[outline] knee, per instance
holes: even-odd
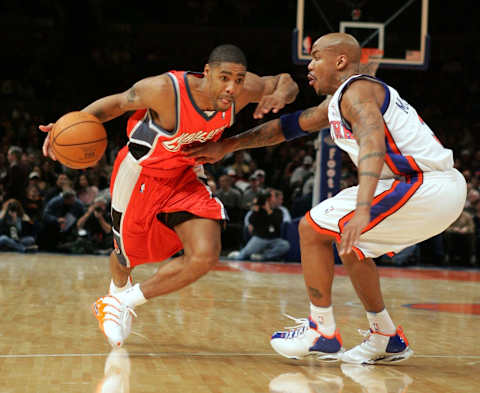
[[[306,219],[307,218],[303,217],[300,222],[298,227],[300,239],[304,242],[313,242],[317,243],[323,241],[331,243],[333,239],[316,231]]]
[[[219,251],[213,250],[199,250],[191,253],[188,256],[187,252],[184,257],[190,268],[195,271],[199,274],[205,274],[213,268],[215,267],[219,259]]]

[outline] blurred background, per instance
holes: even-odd
[[[112,234],[99,224],[100,216],[108,222],[110,172],[116,153],[126,142],[125,129],[127,114],[106,124],[109,140],[106,156],[97,167],[81,171],[74,171],[41,157],[41,147],[44,137],[37,125],[53,122],[66,112],[81,109],[97,98],[124,90],[140,79],[174,69],[202,71],[210,51],[219,44],[230,43],[238,45],[246,53],[250,71],[263,75],[289,72],[301,88],[297,100],[285,109],[291,111],[316,105],[321,101],[308,86],[306,67],[292,62],[292,31],[295,26],[297,2],[293,0],[241,0],[195,0],[141,4],[123,1],[87,0],[80,3],[55,0],[0,2],[2,49],[0,53],[3,72],[0,77],[0,200],[2,204],[0,250],[24,252],[48,251],[71,253],[109,254]],[[383,264],[464,267],[478,267],[480,263],[480,136],[480,81],[478,69],[480,63],[479,26],[473,1],[444,2],[430,1],[428,29],[431,37],[431,56],[428,69],[424,71],[378,69],[377,76],[399,90],[401,95],[415,107],[443,144],[454,151],[455,165],[465,176],[470,187],[464,213],[454,225],[442,234],[410,249],[398,259],[380,258],[378,262]],[[245,217],[258,193],[266,193],[274,207],[281,208],[285,222],[296,222],[311,207],[315,153],[313,135],[288,144],[240,152],[206,168],[210,185],[224,202],[232,219],[223,235],[224,257],[242,247],[250,237]],[[321,3],[326,14],[334,13],[346,20],[359,17],[355,10],[361,9],[361,18],[368,20],[370,10],[388,5],[380,0],[333,0]],[[259,124],[251,117],[255,106],[251,105],[240,113],[234,126],[223,135],[229,136]],[[340,187],[356,184],[356,173],[346,157],[342,161]],[[294,248],[276,259],[298,263],[298,252]],[[68,228],[57,223],[69,214],[74,220]],[[285,223],[281,235],[289,240],[289,226]],[[73,202],[67,195],[73,192]]]

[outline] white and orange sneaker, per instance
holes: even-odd
[[[272,336],[270,342],[273,349],[281,355],[288,358],[299,359],[309,356],[313,356],[317,359],[323,361],[337,361],[344,350],[342,346],[342,339],[337,329],[331,337],[326,336],[319,331],[316,323],[310,318],[302,318],[298,319],[285,314],[288,317],[294,320],[298,325],[288,328],[284,331],[275,332]]]
[[[99,322],[99,326],[107,338],[110,344],[114,348],[118,348],[122,346],[125,340],[129,335],[131,331],[132,316],[137,316],[133,309],[120,301],[117,297],[110,295],[106,295],[106,296],[99,298],[92,306],[93,313]]]
[[[397,363],[406,360],[413,355],[413,351],[410,349],[408,341],[404,335],[402,327],[399,326],[394,335],[388,335],[372,330],[364,331],[359,329],[360,334],[367,338],[362,343],[345,352],[341,356],[341,360],[346,363],[363,364],[388,364]]]

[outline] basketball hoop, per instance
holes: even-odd
[[[362,48],[361,50],[360,69],[360,73],[375,76],[378,69],[380,63],[374,59],[380,59],[383,57],[384,51],[378,48]]]
[[[362,64],[366,64],[370,62],[370,59],[381,58],[383,57],[384,52],[382,49],[376,48],[362,48],[361,51],[361,57],[360,61]]]

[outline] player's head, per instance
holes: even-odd
[[[246,58],[241,49],[233,45],[222,45],[215,48],[211,53],[209,57],[208,62],[205,66],[204,73],[208,83],[208,89],[209,95],[215,110],[220,111],[224,111],[228,110],[236,98],[242,91],[247,71],[247,63]]]
[[[332,94],[347,77],[358,72],[359,68],[361,53],[361,49],[359,43],[353,36],[343,33],[331,33],[321,37],[315,41],[311,51],[312,59],[308,66],[309,73],[308,75],[309,83],[315,90],[318,95]]]

